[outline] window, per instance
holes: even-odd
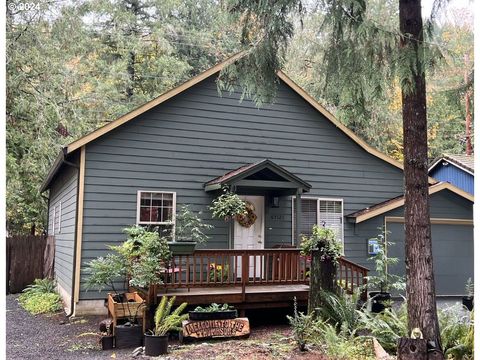
[[[57,234],[61,233],[61,215],[62,210],[61,206],[61,202],[60,202],[54,206],[53,211],[53,227],[52,232],[53,234]]]
[[[333,230],[337,235],[337,239],[343,242],[343,199],[337,199],[305,198],[302,198],[302,204],[301,213],[302,217],[300,233],[307,236],[312,235],[312,227],[316,224]],[[296,208],[294,196],[292,204],[292,208],[293,214],[292,219],[293,238],[295,241]]]
[[[142,225],[147,225],[158,228],[159,231],[169,233],[167,234],[172,234],[174,222],[176,199],[176,193],[172,192],[138,191],[137,200],[137,224]]]
[[[49,215],[49,235],[53,235],[55,230],[54,227],[55,209],[55,207],[53,207]]]

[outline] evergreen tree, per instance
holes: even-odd
[[[428,182],[427,119],[425,73],[426,67],[434,65],[440,56],[437,47],[424,42],[424,30],[431,34],[432,22],[425,29],[422,21],[420,0],[400,0],[398,4],[399,28],[381,28],[375,19],[369,17],[367,3],[363,0],[322,0],[317,2],[324,14],[324,23],[329,29],[327,46],[323,58],[330,72],[326,76],[326,87],[329,79],[349,79],[348,83],[339,86],[352,86],[354,91],[350,93],[350,101],[355,107],[364,108],[363,104],[370,94],[365,94],[365,90],[371,91],[372,96],[382,93],[382,78],[397,79],[401,88],[404,146],[406,254],[407,274],[407,293],[409,329],[420,328],[425,338],[432,342],[438,351],[438,358],[443,358],[436,309],[429,208]],[[247,93],[260,86],[267,90],[257,91],[257,101],[271,100],[276,86],[274,74],[281,67],[293,28],[289,12],[300,6],[297,0],[271,1],[231,0],[231,9],[244,19],[243,39],[251,44],[252,49],[234,70],[226,73],[232,79],[239,79]],[[365,69],[368,65],[372,70],[365,75]],[[356,74],[357,64],[361,71]]]

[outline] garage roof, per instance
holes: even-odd
[[[402,195],[374,205],[363,209],[345,216],[348,218],[353,219],[355,223],[359,223],[367,220],[399,207],[403,206],[405,203],[405,197],[406,196]],[[474,196],[464,191],[449,183],[445,182],[440,182],[436,184],[429,187],[429,196],[440,191],[448,190],[472,202],[474,201]]]

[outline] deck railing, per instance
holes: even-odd
[[[245,293],[245,286],[265,285],[309,284],[310,258],[306,256],[302,256],[299,249],[289,248],[288,249],[236,250],[223,249],[209,250],[197,250],[191,255],[175,255],[167,268],[164,283],[158,288],[180,288],[237,286],[242,287],[242,293]],[[369,270],[342,257],[339,261],[337,276],[337,283],[350,293],[358,287],[366,285],[366,277]]]

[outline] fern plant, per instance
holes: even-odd
[[[188,304],[185,302],[180,305],[172,312],[171,311],[176,297],[174,296],[170,298],[163,296],[156,310],[154,318],[155,327],[153,333],[156,336],[163,336],[167,334],[171,330],[181,331],[181,325],[183,321],[188,319],[188,314],[181,314]]]
[[[320,294],[322,306],[316,310],[321,319],[329,323],[339,330],[340,328],[344,328],[353,334],[357,329],[359,321],[358,303],[359,297],[358,291],[351,295],[345,294],[340,294],[340,295],[322,290],[320,290]]]
[[[312,326],[314,321],[313,314],[314,313],[305,315],[303,312],[298,312],[297,305],[297,300],[294,296],[294,311],[293,316],[286,315],[291,326],[294,337],[300,351],[306,351],[306,346],[307,340],[311,334],[313,329]]]
[[[28,285],[22,292],[25,293],[36,294],[55,293],[56,291],[56,283],[54,280],[47,278],[43,278],[45,279],[35,279],[33,284]]]

